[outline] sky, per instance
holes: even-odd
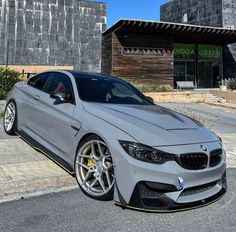
[[[145,19],[148,20],[159,20],[160,18],[160,6],[164,3],[171,1],[169,0],[94,0],[100,2],[105,2],[107,5],[107,26],[108,28],[116,22],[121,18]]]

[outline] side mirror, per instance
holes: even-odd
[[[154,104],[155,103],[153,98],[149,96],[145,96],[148,101]]]
[[[57,100],[61,102],[72,102],[72,98],[70,93],[62,91],[60,92],[52,92],[50,95],[50,97]]]

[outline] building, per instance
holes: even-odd
[[[197,25],[217,27],[236,29],[236,0],[173,0],[161,6],[161,20],[167,22],[171,22],[188,24]],[[223,78],[236,78],[236,45],[232,44],[223,47]],[[213,75],[216,71],[215,65],[215,61],[211,61],[205,68],[206,75]],[[176,64],[176,70],[183,68],[184,65],[178,62]],[[178,73],[175,74],[178,75]]]
[[[228,28],[201,26],[192,25],[180,23],[160,22],[156,21],[146,21],[126,19],[122,19],[103,33],[102,58],[102,72],[106,74],[123,78],[136,84],[167,84],[176,87],[176,81],[193,81],[197,87],[204,88],[208,88],[217,87],[223,76],[223,59],[222,50],[223,46],[236,42],[236,30]]]
[[[87,1],[73,0],[0,0],[0,65],[35,65],[58,66],[74,66],[78,69],[88,71],[100,71],[101,65],[101,43],[102,31],[104,31],[106,26],[106,5],[102,3]]]

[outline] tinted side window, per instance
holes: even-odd
[[[52,74],[45,85],[43,89],[43,91],[44,91],[50,94],[54,92],[60,92],[60,91],[64,92],[68,92],[73,93],[72,83],[71,82],[70,78],[65,75],[61,73],[52,73]]]
[[[40,90],[42,90],[51,73],[42,73],[44,74],[40,74],[29,79],[27,83],[29,85]]]

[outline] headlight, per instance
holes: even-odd
[[[124,150],[131,156],[136,159],[147,162],[159,164],[162,164],[168,161],[172,161],[175,160],[175,156],[172,154],[167,153],[153,148],[148,146],[137,143],[124,141],[119,141]]]

